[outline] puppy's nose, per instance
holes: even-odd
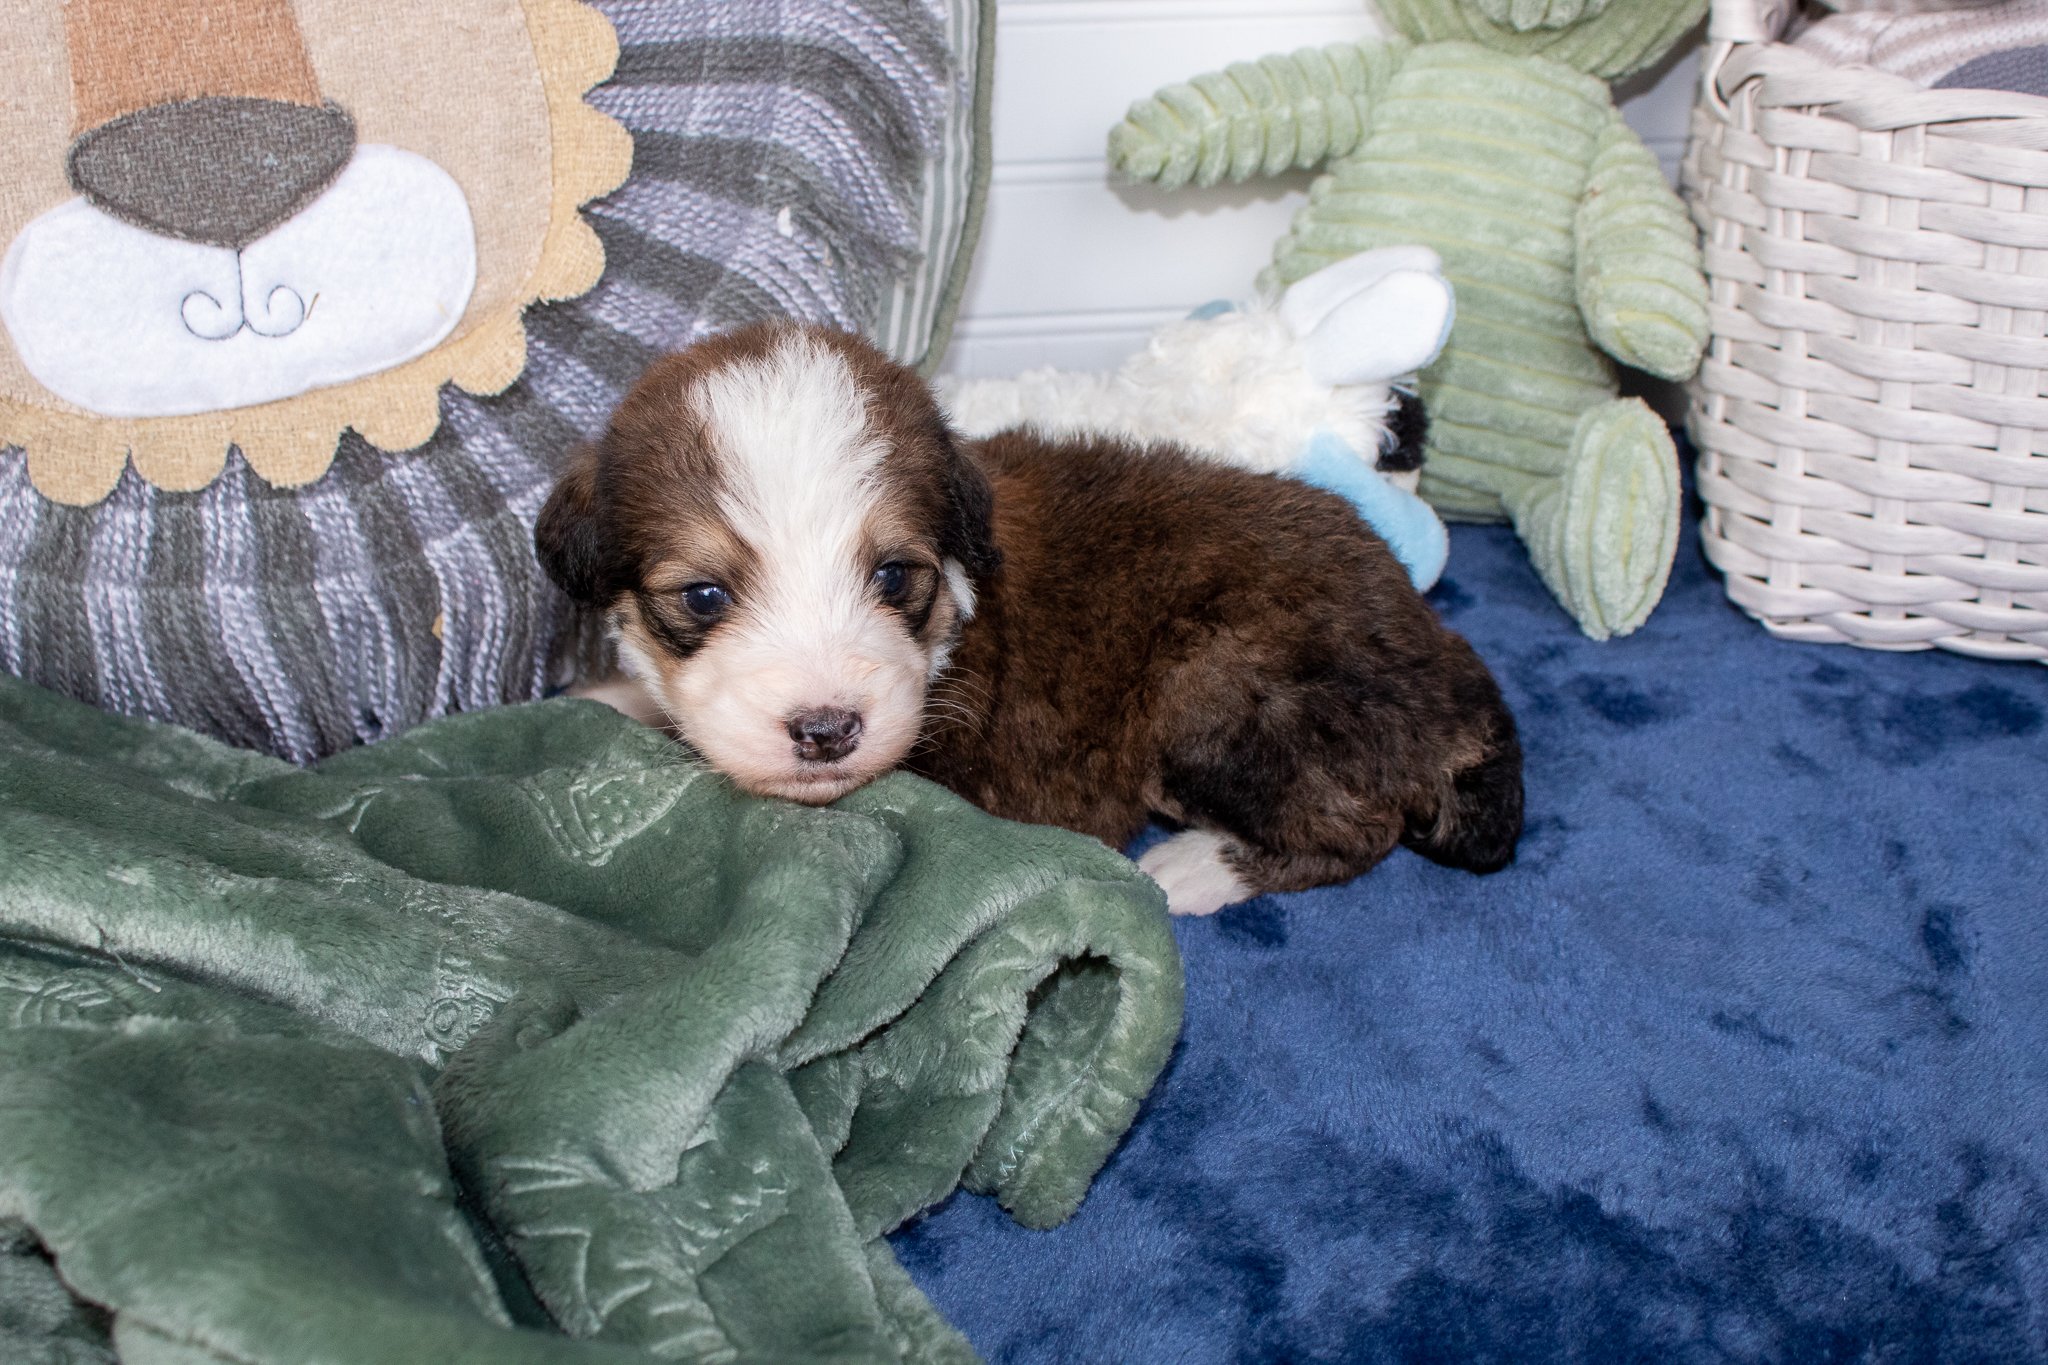
[[[836,760],[852,752],[858,747],[862,724],[861,718],[856,712],[843,708],[820,708],[799,713],[788,720],[787,731],[795,743],[797,755],[806,761],[825,762]]]

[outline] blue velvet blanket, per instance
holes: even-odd
[[[1177,928],[1189,978],[1184,1042],[1147,1108],[1074,1222],[1049,1234],[1017,1228],[989,1200],[961,1195],[896,1238],[901,1259],[935,1303],[993,1362],[1706,1361],[2048,1361],[2048,668],[1777,642],[1730,606],[1689,538],[1662,607],[1638,635],[1602,645],[1583,640],[1543,590],[1507,530],[1459,528],[1438,606],[1494,666],[1525,731],[1529,827],[1516,865],[1482,880],[1400,853],[1353,885],[1259,900]]]

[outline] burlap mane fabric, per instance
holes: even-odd
[[[602,248],[603,278],[579,299],[528,307],[497,375],[449,373],[430,384],[425,443],[403,426],[353,418],[310,483],[231,443],[213,476],[159,477],[135,451],[104,498],[83,506],[46,495],[21,444],[0,449],[0,668],[108,709],[182,724],[300,761],[402,730],[434,715],[540,696],[573,620],[532,559],[530,527],[561,457],[592,433],[648,359],[707,332],[770,316],[796,316],[864,330],[888,330],[901,310],[901,279],[935,235],[928,204],[931,160],[958,127],[968,76],[955,52],[978,10],[897,0],[598,1],[619,40],[615,71],[584,100],[632,134],[632,176],[579,214]],[[343,9],[367,32],[416,11],[393,0],[296,0],[302,24]],[[477,205],[475,291],[491,290],[491,225],[518,210],[515,194],[503,210]],[[924,339],[904,337],[898,350],[919,359]]]

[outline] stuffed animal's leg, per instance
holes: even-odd
[[[1591,336],[1602,349],[1619,361],[1663,378],[1681,380],[1696,370],[1708,335],[1707,299],[1696,229],[1665,180],[1656,159],[1616,113],[1601,137],[1574,222],[1576,290],[1579,308]]]
[[[1318,48],[1241,63],[1170,86],[1132,105],[1124,120],[1109,134],[1108,155],[1112,169],[1130,180],[1155,182],[1169,191],[1191,182],[1201,186],[1310,167],[1352,151],[1364,137],[1372,105],[1411,49],[1405,42],[1392,40]]]
[[[1680,502],[1678,459],[1666,425],[1640,400],[1625,398],[1589,408],[1579,417],[1562,470],[1535,474],[1497,466],[1492,483],[1546,585],[1593,640],[1627,634],[1643,623],[1662,595],[1675,552]]]
[[[1046,366],[1011,378],[962,379],[942,375],[934,387],[954,426],[965,436],[984,436],[1015,425],[1032,425],[1054,433],[1078,433],[1091,430],[1122,430],[1120,396],[1113,388],[1110,375],[1058,371]]]

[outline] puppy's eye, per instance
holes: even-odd
[[[703,582],[689,585],[683,589],[681,595],[685,608],[697,619],[707,621],[714,620],[720,616],[730,607],[732,600],[730,592],[723,586],[715,583]]]
[[[900,604],[910,588],[911,576],[910,566],[901,562],[892,561],[881,565],[874,570],[872,581],[883,601],[891,605]]]

